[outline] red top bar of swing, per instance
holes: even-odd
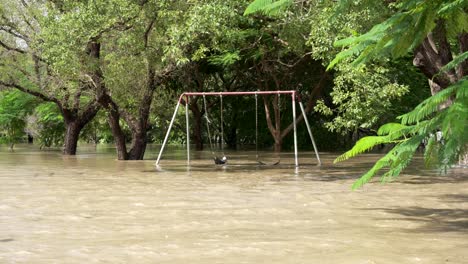
[[[293,90],[280,90],[276,91],[250,91],[230,92],[185,92],[181,94],[179,102],[183,97],[184,96],[200,96],[207,95],[214,96],[212,95],[219,96],[224,96],[245,95],[256,95],[277,94],[290,94],[294,97],[296,95],[297,91]]]

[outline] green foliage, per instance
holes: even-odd
[[[468,60],[468,51],[461,54],[460,54],[454,58],[453,59],[453,60],[441,68],[441,73],[444,72],[446,72],[453,69],[459,65],[463,62],[467,60]]]
[[[80,135],[80,139],[84,140],[85,142],[94,144],[103,143],[103,144],[112,143],[113,138],[112,133],[108,124],[107,120],[106,111],[99,111],[93,120],[86,125],[83,129]]]
[[[454,38],[460,32],[468,32],[468,14],[462,10],[468,6],[468,1],[454,1],[436,0],[432,1],[418,0],[410,0],[398,3],[397,7],[399,11],[383,22],[376,25],[366,33],[358,36],[349,37],[335,42],[335,45],[339,47],[349,47],[337,55],[329,65],[328,69],[332,68],[339,62],[347,58],[357,56],[353,63],[355,65],[368,62],[374,59],[379,59],[385,57],[390,57],[397,58],[402,56],[413,50],[435,27],[438,20],[443,19],[449,37]],[[342,3],[349,4],[349,0]]]
[[[250,18],[243,17],[240,12],[245,8],[247,1],[225,1],[217,0],[213,1],[199,0],[196,4],[184,6],[178,10],[175,21],[171,21],[167,26],[167,30],[164,37],[167,38],[167,44],[164,48],[164,55],[165,60],[171,59],[176,61],[180,65],[188,63],[192,61],[202,61],[206,59],[214,64],[229,65],[238,60],[238,49],[240,45],[244,45],[247,38],[253,35],[252,30],[246,27],[249,23]]]
[[[380,128],[378,137],[370,138],[357,142],[353,148],[336,159],[337,162],[353,157],[369,149],[378,144],[394,144],[393,149],[377,162],[372,169],[365,174],[354,184],[352,188],[358,188],[367,182],[381,170],[388,167],[388,171],[381,176],[383,182],[399,175],[404,168],[409,164],[418,146],[425,142],[426,146],[424,156],[426,164],[430,164],[443,170],[456,163],[466,154],[468,142],[467,123],[468,103],[466,94],[468,87],[467,78],[458,76],[458,82],[451,80],[452,84],[448,87],[442,87],[441,91],[423,101],[410,112],[399,117],[400,125],[393,124]],[[347,59],[353,59],[354,66],[390,57],[395,58],[401,57],[416,48],[429,33],[438,34],[434,30],[437,25],[443,25],[446,34],[444,41],[455,43],[460,34],[468,31],[468,17],[466,11],[468,2],[439,0],[434,1],[410,0],[395,3],[394,7],[396,12],[386,20],[373,26],[369,31],[361,35],[349,37],[335,42],[336,47],[349,47],[337,54],[327,67],[330,69]],[[440,70],[439,74],[452,70],[466,60],[466,51],[453,49],[444,52],[452,52],[454,59],[446,65],[432,65]],[[341,1],[342,7],[351,5],[351,1]]]
[[[378,65],[369,65],[369,67],[353,67],[349,64],[340,64],[335,75],[333,89],[330,94],[332,104],[326,105],[324,100],[319,100],[315,108],[316,111],[327,116],[333,116],[332,120],[325,123],[325,126],[331,131],[335,131],[343,134],[357,130],[359,128],[372,129],[377,125],[382,124],[382,119],[386,116],[395,117],[390,110],[397,99],[405,95],[409,90],[408,86],[404,85],[398,83],[393,72],[386,67]]]
[[[34,97],[16,90],[11,91],[6,91],[0,92],[0,142],[7,143],[11,145],[19,141],[26,136],[25,132],[26,118],[32,111],[37,101]]]
[[[403,80],[409,67],[406,63],[398,64],[392,64],[389,60],[358,67],[353,66],[351,58],[343,61],[332,71],[334,85],[331,91],[324,96],[317,103],[314,110],[327,118],[325,125],[329,130],[344,135],[348,133],[355,133],[359,130],[369,132],[376,129],[387,120],[392,120],[403,112],[398,109],[398,103],[404,100],[410,90],[419,88]],[[326,65],[342,50],[333,46],[334,40],[366,32],[374,24],[382,22],[392,12],[384,2],[360,0],[351,2],[348,7],[349,12],[340,11],[341,6],[334,1],[312,1],[306,20],[309,24],[310,32],[308,36],[307,43],[311,50],[311,56]],[[410,76],[414,77],[413,71]]]
[[[136,16],[140,10],[139,6],[133,1],[114,0],[98,1],[74,1],[67,0],[60,1],[60,5],[56,4],[49,4],[47,10],[41,20],[43,28],[39,35],[43,42],[42,46],[44,58],[48,61],[56,72],[76,79],[87,64],[84,63],[82,54],[89,40],[100,36],[105,32],[126,26],[129,21]]]
[[[392,150],[381,159],[353,185],[353,189],[359,188],[385,167],[389,170],[381,175],[382,181],[387,181],[399,175],[404,168],[408,165],[415,152],[424,140],[427,140],[424,156],[425,162],[443,170],[457,162],[459,157],[467,152],[468,130],[468,108],[468,78],[464,78],[454,85],[423,101],[412,111],[399,117],[401,123],[390,123],[381,127],[378,132],[379,136],[365,137],[358,141],[353,148],[337,158],[334,162],[339,162],[353,157],[381,144],[395,144]],[[445,106],[449,100],[453,100],[449,107]],[[441,139],[437,139],[438,135],[442,135]]]
[[[278,1],[270,0],[254,0],[246,9],[243,15],[247,15],[255,13],[262,13],[266,15],[272,16],[277,15],[284,11],[287,7],[291,5],[293,2],[292,0],[276,0]]]
[[[64,139],[65,127],[63,117],[60,111],[55,103],[42,103],[35,108],[31,116],[29,117],[28,122],[27,130],[35,139],[39,143],[41,147],[55,147],[62,146]]]
[[[212,56],[209,58],[209,62],[215,65],[227,66],[231,65],[240,60],[241,57],[240,56],[238,51],[233,51],[235,52],[227,52],[221,55],[216,56]]]
[[[310,10],[307,12],[308,16],[306,20],[310,28],[310,32],[308,36],[307,43],[311,48],[311,55],[313,58],[323,60],[324,65],[328,65],[341,50],[333,45],[336,40],[364,33],[370,29],[373,25],[382,21],[391,14],[391,9],[382,1],[354,0],[346,7],[348,12],[343,11],[343,5],[336,4],[336,1],[315,1],[311,3]],[[348,61],[343,61],[343,63],[351,63]]]

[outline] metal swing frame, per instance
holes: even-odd
[[[284,94],[291,95],[292,105],[293,124],[294,136],[294,145],[295,167],[299,166],[298,158],[297,135],[296,106],[296,101],[298,102],[301,111],[303,115],[306,126],[318,161],[318,165],[321,165],[321,161],[319,155],[315,141],[311,131],[307,116],[300,98],[295,90],[289,90],[285,91],[256,91],[234,92],[186,92],[181,94],[178,100],[171,120],[160,150],[156,162],[156,166],[158,166],[171,131],[177,113],[182,101],[185,96],[185,104],[187,151],[187,164],[190,165],[190,144],[189,121],[189,111],[190,97],[195,96],[221,96],[238,96],[255,95],[253,96],[262,95],[279,95]]]

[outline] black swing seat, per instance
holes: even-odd
[[[260,165],[270,165],[259,160],[257,160],[257,163]],[[272,164],[271,165],[275,166],[280,164],[280,160],[278,160],[278,161]]]
[[[227,159],[224,155],[220,160],[220,158],[216,156],[215,158],[214,156],[214,161],[216,165],[221,165],[226,164],[227,160]]]

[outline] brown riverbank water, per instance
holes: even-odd
[[[125,162],[115,160],[114,154],[97,154],[90,152],[72,157],[64,157],[56,152],[38,152],[26,147],[10,154],[2,147],[0,154],[0,263],[248,263],[344,263],[349,264],[392,263],[468,263],[468,170],[455,168],[445,176],[438,176],[436,172],[425,170],[416,162],[398,181],[388,184],[372,183],[357,191],[350,191],[351,184],[376,159],[376,155],[367,155],[339,165],[332,165],[331,161],[337,155],[323,154],[324,167],[317,167],[312,153],[301,153],[301,162],[310,164],[293,170],[291,155],[283,154],[281,166],[256,166],[253,152],[232,153],[229,166],[217,167],[207,158],[195,161],[189,169],[182,158],[168,154],[157,170],[153,160]]]

